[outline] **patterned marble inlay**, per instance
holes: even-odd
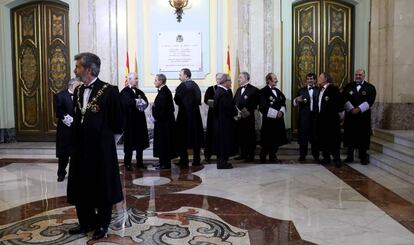
[[[132,182],[133,184],[143,186],[149,186],[162,185],[167,184],[171,182],[170,179],[163,177],[141,177],[143,178],[134,179]]]

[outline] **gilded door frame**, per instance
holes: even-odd
[[[325,34],[327,31],[325,26],[327,15],[326,17],[325,7],[327,3],[333,3],[350,8],[351,16],[348,21],[348,26],[351,27],[347,29],[348,33],[348,43],[351,47],[348,51],[348,56],[347,64],[348,68],[347,81],[351,81],[354,68],[355,50],[355,6],[354,4],[344,0],[311,0],[313,1],[305,0],[301,1],[296,1],[292,3],[292,72],[292,88],[291,92],[292,100],[294,99],[299,88],[303,86],[304,77],[300,77],[300,83],[298,84],[296,79],[297,67],[297,60],[296,55],[297,49],[296,40],[299,35],[296,31],[297,27],[297,22],[298,16],[295,15],[296,9],[301,8],[304,6],[317,4],[319,13],[317,17],[319,24],[319,29],[318,27],[319,34],[317,38],[318,44],[318,52],[317,63],[315,69],[315,74],[318,76],[322,71],[326,71],[326,58],[327,38]],[[291,123],[294,135],[297,135],[298,123],[298,111],[297,107],[292,107],[292,119]],[[340,87],[344,86],[341,82]]]
[[[67,73],[70,77],[70,61],[69,12],[69,5],[65,2],[49,0],[45,1],[33,1],[19,5],[11,9],[10,13],[11,23],[12,51],[13,77],[13,89],[14,97],[16,137],[18,141],[54,141],[56,131],[54,127],[56,127],[55,118],[53,110],[53,97],[46,98],[49,88],[49,82],[50,76],[44,73],[48,72],[48,62],[46,62],[49,57],[46,46],[47,38],[46,32],[48,29],[44,23],[47,7],[53,6],[64,10],[67,17],[65,20],[66,26],[65,32],[67,44],[66,44],[68,58],[67,56],[68,66]],[[40,111],[40,128],[33,130],[28,129],[22,130],[20,123],[23,114],[21,110],[23,109],[21,98],[17,98],[20,90],[17,82],[20,82],[19,69],[16,63],[18,58],[16,56],[19,52],[17,45],[17,35],[21,35],[16,31],[15,12],[29,6],[36,6],[37,9],[38,19],[36,24],[37,30],[36,36],[40,51],[38,53],[39,79],[40,94],[38,94],[40,106],[37,106]],[[47,119],[53,120],[51,129],[50,126],[51,122]],[[48,114],[53,116],[48,118]]]

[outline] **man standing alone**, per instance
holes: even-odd
[[[74,145],[73,160],[70,165],[68,178],[67,199],[69,203],[75,205],[79,222],[79,225],[69,230],[69,234],[79,234],[94,230],[93,239],[100,239],[106,235],[111,219],[112,205],[123,200],[116,147],[116,140],[122,132],[122,119],[120,98],[118,88],[102,81],[98,78],[101,62],[99,57],[91,53],[81,53],[75,56],[76,65],[74,73],[84,83],[75,90],[74,97]]]

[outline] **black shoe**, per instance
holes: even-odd
[[[298,159],[299,162],[302,162],[306,160],[307,159],[303,156],[300,156]]]
[[[323,165],[327,165],[331,163],[331,160],[329,159],[323,159],[319,161],[319,164]]]
[[[132,166],[130,165],[125,165],[125,169],[128,171],[132,171]]]
[[[245,158],[245,162],[249,163],[253,163],[255,161],[254,157],[250,157],[246,159]]]
[[[274,158],[269,158],[269,162],[272,163],[281,163],[281,161],[276,157]]]
[[[65,176],[58,176],[57,181],[59,182],[63,182],[65,178]]]
[[[200,160],[196,160],[192,162],[192,166],[200,166],[201,164]]]
[[[260,161],[260,163],[266,163],[266,158],[261,158]]]
[[[354,162],[354,159],[350,157],[347,157],[344,161],[344,163],[350,163]]]
[[[188,164],[186,165],[180,165],[180,169],[189,169],[189,165]]]
[[[334,160],[334,163],[336,168],[340,168],[342,164],[341,165],[341,160]]]
[[[92,239],[95,240],[101,239],[101,238],[105,237],[108,230],[107,228],[101,228],[103,227],[99,228],[94,231]]]
[[[236,157],[235,156],[234,160],[241,160],[246,159],[244,157],[240,156]]]
[[[233,165],[229,163],[223,163],[221,164],[217,164],[217,169],[232,169],[233,167]]]
[[[171,165],[160,165],[160,167],[159,168],[163,170],[171,169]]]
[[[141,169],[146,169],[146,167],[141,163],[142,164],[138,164],[137,163],[136,168]]]
[[[369,158],[367,157],[362,159],[360,160],[362,161],[360,161],[362,165],[368,165],[369,163]]]
[[[69,234],[74,235],[78,234],[85,233],[89,232],[90,230],[79,225],[78,225],[74,227],[69,229],[69,231],[68,229]]]

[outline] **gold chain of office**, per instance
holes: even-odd
[[[105,84],[97,93],[88,103],[85,108],[82,108],[82,106],[80,102],[80,96],[77,97],[77,102],[79,109],[80,107],[81,115],[81,123],[83,123],[85,114],[88,109],[89,111],[91,107],[95,106],[97,99],[102,95],[104,91],[109,85],[110,84]]]

